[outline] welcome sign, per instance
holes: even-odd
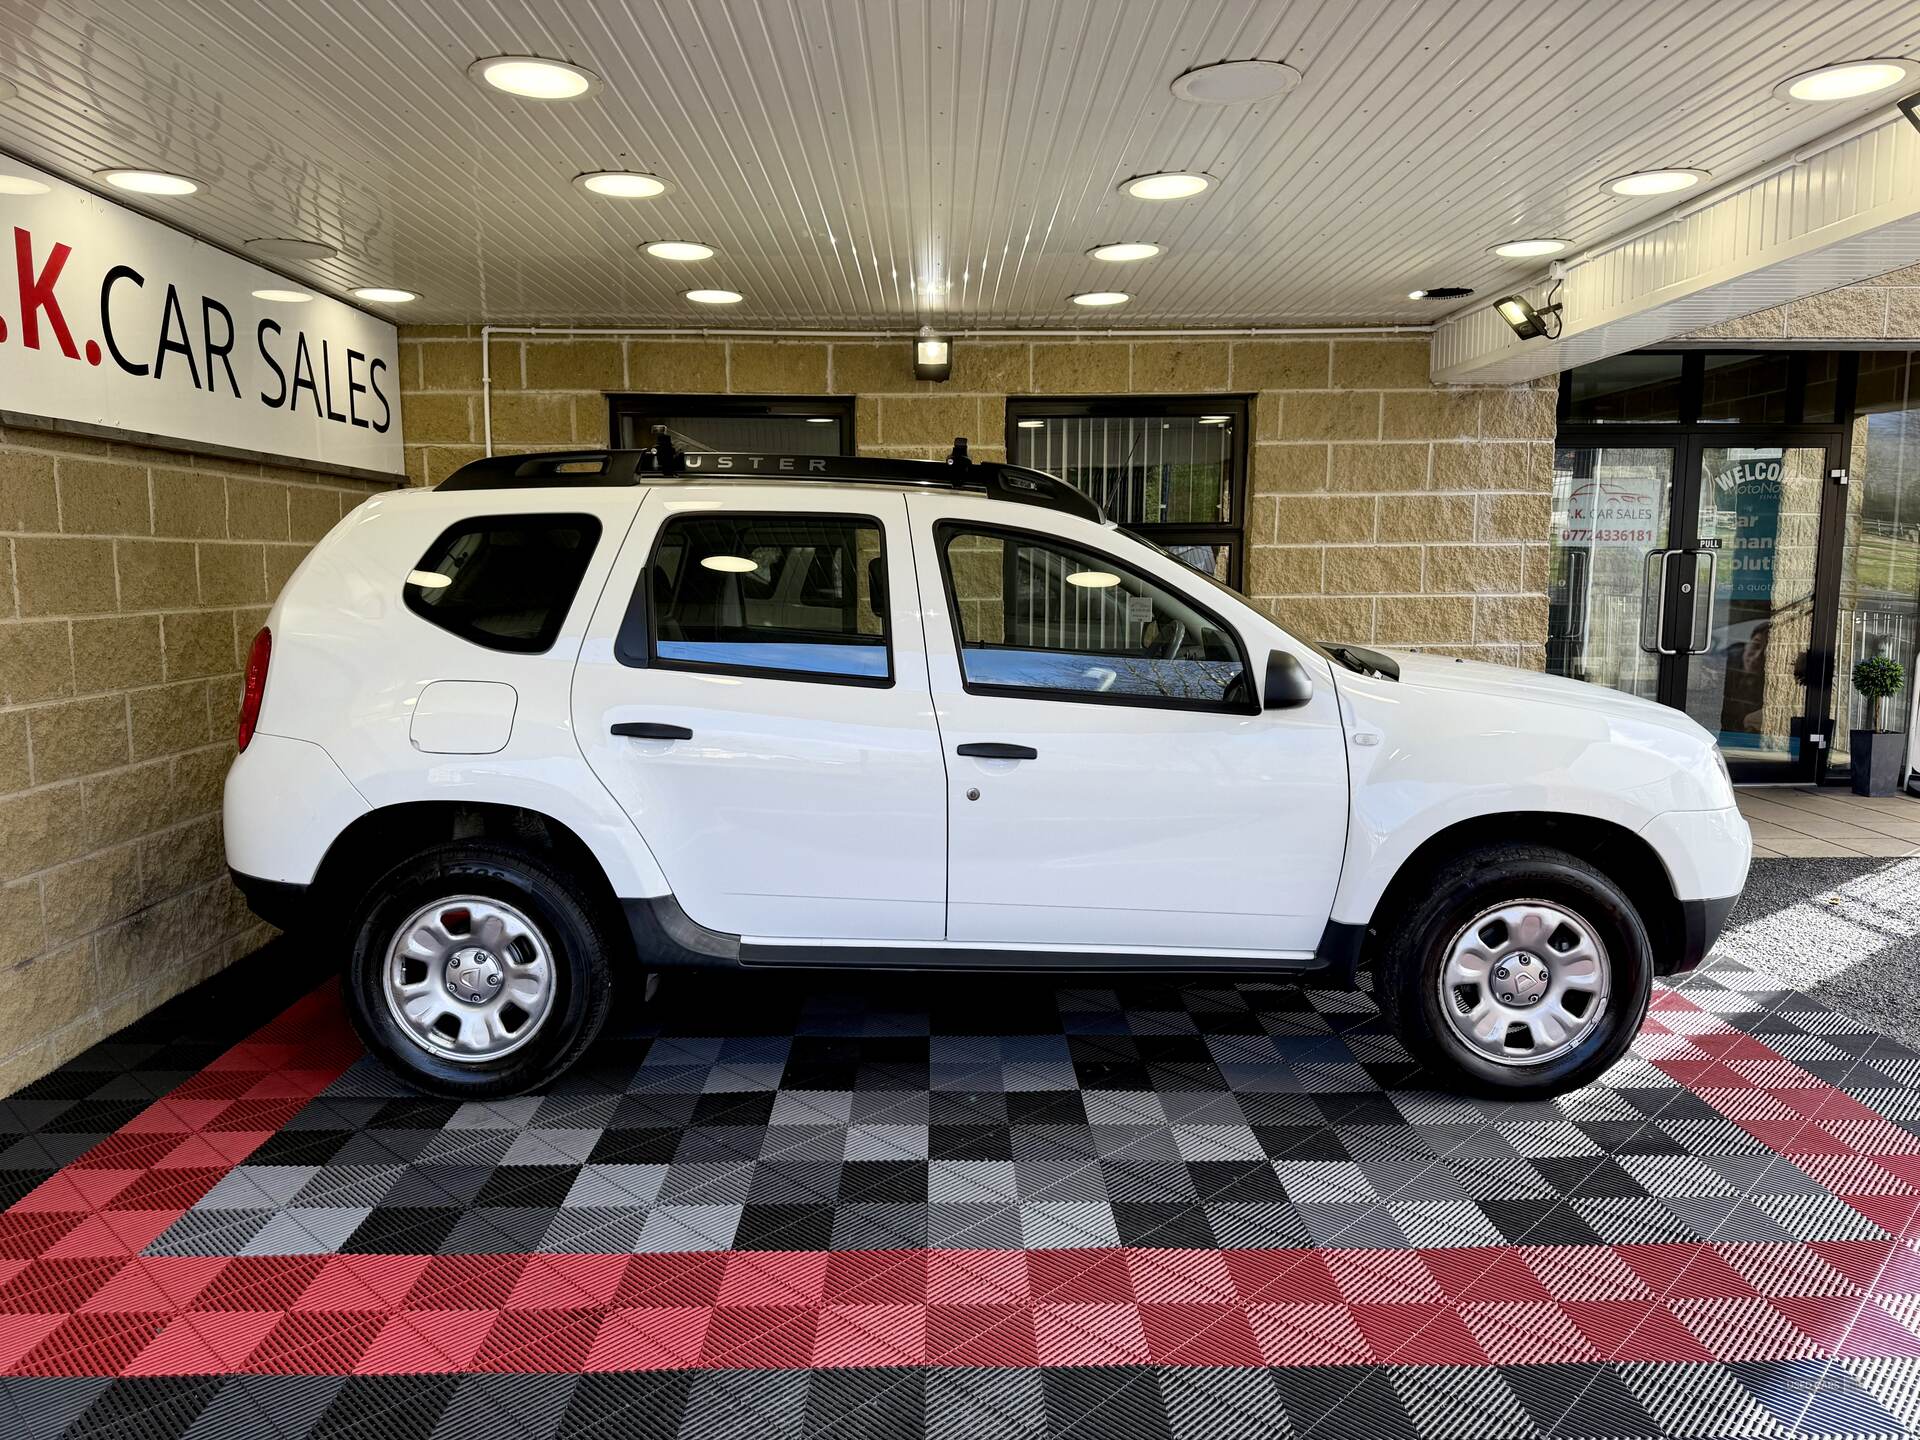
[[[253,290],[291,288],[284,277],[5,156],[0,168],[46,185],[46,194],[0,194],[0,413],[27,421],[39,418],[144,438],[385,475],[403,475],[395,326],[317,292],[305,304],[260,300]]]

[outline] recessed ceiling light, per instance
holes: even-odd
[[[542,100],[561,100],[577,98],[597,88],[599,80],[593,72],[571,63],[530,56],[497,56],[474,61],[466,70],[470,77],[494,89],[523,98]]]
[[[201,187],[198,182],[186,176],[165,172],[137,169],[115,168],[95,172],[97,177],[116,188],[135,193],[158,196],[182,196],[196,193]]]
[[[338,253],[337,247],[327,243],[298,237],[264,237],[244,241],[245,248],[255,253],[283,261],[316,261],[334,258]]]
[[[1692,188],[1710,177],[1709,172],[1699,169],[1678,168],[1635,172],[1608,180],[1602,188],[1604,192],[1627,197],[1642,197],[1664,195]]]
[[[1023,429],[1039,429],[1045,427],[1046,421],[1039,419],[1022,419],[1017,422],[1017,427]]]
[[[837,423],[835,417],[827,416],[810,416],[806,418],[807,423],[824,425]]]
[[[0,174],[0,194],[19,196],[37,195],[49,193],[50,187],[42,182],[23,176]]]
[[[1302,77],[1299,71],[1279,62],[1262,60],[1231,60],[1198,67],[1181,74],[1172,81],[1170,89],[1177,98],[1194,103],[1221,106],[1252,103],[1277,97],[1293,88]]]
[[[1162,252],[1158,244],[1147,242],[1116,242],[1097,246],[1086,252],[1090,257],[1102,261],[1118,263],[1132,262],[1152,258]]]
[[[1833,64],[1798,74],[1774,87],[1774,97],[1798,102],[1817,103],[1853,99],[1887,90],[1920,76],[1920,64],[1906,59],[1878,58],[1868,60]]]
[[[402,289],[386,287],[358,287],[351,292],[356,298],[373,303],[386,304],[396,304],[409,302],[419,298],[417,293]]]
[[[575,177],[573,184],[594,194],[612,198],[651,198],[665,193],[671,188],[668,182],[660,177],[642,172],[616,171],[586,172]]]
[[[1160,201],[1181,199],[1196,195],[1208,189],[1213,180],[1208,175],[1197,172],[1160,172],[1135,177],[1125,182],[1121,188],[1128,194],[1138,199]]]
[[[1408,292],[1408,298],[1412,300],[1436,300],[1462,298],[1474,294],[1472,287],[1452,286],[1435,286],[1415,289]]]
[[[1571,242],[1557,238],[1532,238],[1511,241],[1492,247],[1492,254],[1512,259],[1544,257],[1560,253],[1569,248]]]
[[[759,570],[758,562],[748,557],[728,555],[710,555],[701,558],[700,563],[703,568],[722,573],[750,573]]]
[[[1232,417],[1225,415],[1201,415],[1198,420],[1199,425],[1215,426],[1229,424]]]
[[[254,298],[271,302],[284,303],[306,303],[314,297],[308,292],[289,289],[271,288],[254,289],[251,293]]]
[[[685,299],[696,303],[708,305],[724,305],[738,303],[743,299],[740,293],[722,289],[694,289],[685,292]]]
[[[1074,304],[1090,307],[1103,307],[1114,306],[1126,303],[1131,297],[1127,292],[1111,291],[1093,291],[1073,294],[1069,297]]]
[[[1117,586],[1121,583],[1120,577],[1112,572],[1093,570],[1068,573],[1065,577],[1068,583],[1080,588],[1101,589]]]
[[[677,241],[657,241],[648,243],[642,247],[645,253],[656,258],[680,262],[694,262],[711,258],[715,252],[712,247],[697,242]]]

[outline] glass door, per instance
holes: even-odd
[[[1660,613],[1661,558],[1667,554],[1671,501],[1679,451],[1674,443],[1633,443],[1559,447],[1555,451],[1547,663],[1548,671],[1652,699],[1661,699],[1662,652],[1654,632]]]
[[[1749,781],[1813,781],[1819,778],[1832,727],[1828,721],[1837,556],[1831,540],[1837,529],[1829,512],[1844,509],[1840,462],[1828,437],[1728,436],[1697,437],[1689,448],[1690,501],[1681,510],[1668,641],[1678,653],[1680,694],[1669,697],[1715,735],[1737,780]]]

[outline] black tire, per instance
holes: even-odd
[[[610,961],[617,952],[604,906],[546,855],[507,842],[476,840],[441,843],[410,858],[373,882],[350,924],[351,942],[344,984],[348,1014],[368,1050],[408,1081],[426,1092],[459,1099],[500,1097],[543,1088],[574,1065],[598,1035],[614,998]],[[456,894],[492,899],[513,907],[537,927],[553,959],[554,988],[547,1010],[530,1037],[509,1053],[490,1060],[458,1061],[428,1051],[396,1018],[387,1000],[385,966],[396,932],[419,908]]]
[[[1485,847],[1447,862],[1420,885],[1404,914],[1383,916],[1379,925],[1382,941],[1374,972],[1374,994],[1386,1021],[1435,1086],[1518,1100],[1550,1098],[1590,1083],[1622,1057],[1643,1023],[1650,997],[1654,961],[1645,926],[1630,898],[1599,869],[1572,854],[1544,846],[1515,844]],[[1475,917],[1500,904],[1525,899],[1545,900],[1568,910],[1595,931],[1605,945],[1610,971],[1608,1003],[1597,1025],[1573,1048],[1540,1064],[1502,1063],[1480,1053],[1454,1032],[1442,1010],[1439,978],[1454,940]]]

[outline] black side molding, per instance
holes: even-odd
[[[1719,937],[1739,895],[1702,899],[1679,900],[1682,922],[1679,948],[1657,945],[1656,974],[1666,976],[1693,970],[1701,964]]]
[[[299,922],[307,910],[310,887],[304,884],[275,881],[245,874],[229,867],[230,876],[256,916],[279,929],[288,930]]]
[[[1340,922],[1329,919],[1316,950],[1316,957],[1325,968],[1326,979],[1331,987],[1355,989],[1364,954],[1369,927],[1363,924]]]

